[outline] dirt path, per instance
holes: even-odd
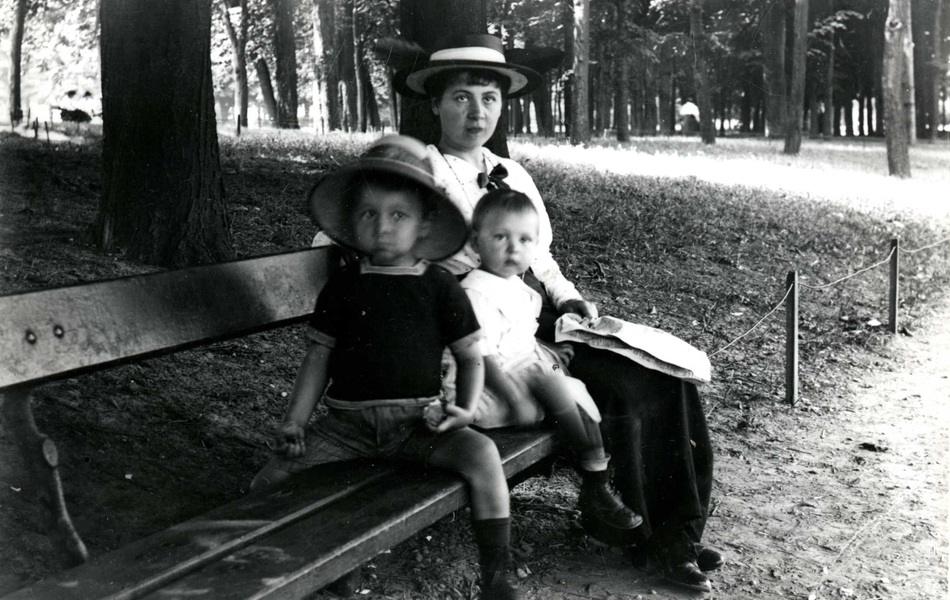
[[[797,409],[777,408],[744,434],[728,433],[732,411],[711,415],[717,445],[717,482],[706,541],[722,550],[728,563],[714,575],[714,591],[707,598],[836,598],[939,599],[948,597],[948,449],[950,412],[950,311],[944,310],[919,326],[916,337],[900,337],[884,350],[873,373],[854,369],[843,392],[802,402]],[[563,570],[528,584],[526,598],[693,598],[656,577],[627,567],[621,555],[598,549],[564,554],[560,559]]]

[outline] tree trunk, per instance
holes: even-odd
[[[819,102],[817,81],[813,81],[809,87],[808,98],[808,114],[809,138],[814,139],[819,136]]]
[[[402,99],[394,89],[393,82],[394,70],[391,68],[387,68],[388,76],[388,87],[390,102],[390,112],[391,126],[394,131],[400,131],[400,108],[402,104]]]
[[[616,137],[619,142],[625,142],[630,140],[628,111],[630,104],[630,87],[629,68],[623,52],[620,52],[616,59],[616,84],[614,114]]]
[[[554,137],[555,133],[554,127],[554,123],[551,111],[551,100],[550,75],[546,73],[542,75],[543,81],[541,86],[532,93],[532,99],[535,107],[535,111],[538,135],[545,137]]]
[[[362,113],[361,130],[366,131],[369,129],[376,131],[381,129],[381,121],[379,108],[369,69],[369,63],[365,58],[361,44],[358,49],[358,55],[359,61],[357,65],[357,69],[360,82]]]
[[[842,109],[844,113],[845,127],[845,135],[850,138],[854,136],[854,121],[853,117],[854,113],[854,98],[849,95],[846,99]]]
[[[259,58],[255,64],[256,71],[261,88],[266,113],[271,124],[276,125],[278,118],[277,102],[275,97],[270,75],[269,69],[266,62],[263,58]]]
[[[532,134],[531,95],[526,95],[518,101],[522,103],[522,115],[525,134]]]
[[[659,130],[660,135],[671,136],[674,132],[674,119],[672,113],[669,108],[673,102],[672,97],[672,55],[671,41],[665,40],[661,43],[659,63],[658,91],[659,97]],[[649,95],[647,99],[649,102]]]
[[[885,46],[882,87],[884,94],[884,118],[889,174],[902,178],[911,177],[909,154],[909,130],[907,126],[907,115],[905,110],[903,85],[905,80],[903,71],[906,65],[904,54],[904,36],[909,35],[909,24],[902,20],[901,16],[909,11],[909,0],[889,0],[889,10],[885,30]]]
[[[359,126],[359,94],[356,71],[354,28],[354,0],[342,0],[342,11],[339,15],[338,26],[338,35],[340,39],[340,80],[342,84],[345,104],[345,125],[347,131],[356,132]]]
[[[826,66],[825,81],[824,112],[824,116],[823,133],[826,138],[833,138],[836,125],[834,105],[834,84],[835,42],[834,33],[832,30],[828,50],[828,57]]]
[[[296,48],[293,19],[295,0],[274,0],[273,6],[274,12],[274,49],[276,62],[277,106],[277,127],[282,128],[299,128],[297,117],[298,100],[297,91]]]
[[[100,7],[103,122],[103,189],[95,229],[98,246],[107,252],[123,248],[128,258],[169,268],[224,260],[234,257],[219,160],[210,60],[211,2],[168,1],[158,4],[145,0],[102,0]]]
[[[931,98],[930,121],[929,125],[930,139],[936,141],[939,135],[939,128],[942,123],[940,107],[940,95],[942,80],[946,70],[939,65],[946,64],[942,48],[942,34],[943,2],[938,0],[936,10],[936,16],[932,32],[933,42],[933,64],[929,67],[933,72]]]
[[[795,0],[794,21],[794,31],[792,65],[792,81],[788,115],[786,123],[784,153],[793,155],[797,155],[800,151],[802,139],[803,113],[805,89],[809,0]]]
[[[589,10],[590,0],[573,0],[573,69],[574,73],[572,88],[571,132],[570,139],[573,145],[589,143],[591,136],[589,116],[589,73],[590,61]]]
[[[763,55],[764,65],[764,76],[766,100],[766,118],[769,138],[780,138],[784,136],[784,127],[786,119],[786,85],[785,64],[786,14],[784,1],[766,3],[763,28],[764,42]]]
[[[563,120],[565,137],[570,138],[572,129],[573,108],[574,54],[574,11],[573,0],[562,0],[561,7],[562,27],[565,51],[564,62],[564,68],[567,74],[563,79]]]
[[[913,145],[917,140],[916,112],[916,100],[913,45],[911,1],[908,0],[899,4],[900,14],[900,19],[904,25],[904,31],[902,37],[902,50],[904,58],[903,77],[904,108],[908,130],[908,144]]]
[[[331,131],[342,129],[342,115],[339,91],[339,69],[341,50],[339,43],[340,36],[337,36],[335,0],[312,0],[311,18],[313,22],[314,56],[321,58],[315,61],[322,114],[325,121],[326,129]]]
[[[246,46],[248,34],[248,13],[247,0],[241,0],[236,10],[229,7],[228,0],[221,0],[220,5],[224,24],[232,49],[232,66],[235,80],[234,89],[235,106],[239,122],[241,127],[247,127],[248,97],[249,93],[246,56]],[[235,16],[240,15],[240,21],[236,29],[231,19],[232,11]]]
[[[10,42],[10,58],[9,95],[11,124],[16,126],[23,118],[21,91],[22,45],[24,34],[28,0],[16,0],[14,16]]]
[[[657,136],[658,116],[665,111],[669,112],[669,106],[664,107],[660,101],[659,112],[657,105],[657,77],[649,66],[644,71],[643,83],[644,87],[643,92],[644,96],[643,111],[643,123],[644,133],[649,136]]]
[[[474,33],[483,34],[487,32],[487,11],[483,0],[401,0],[400,5],[400,29],[403,37],[431,51],[443,38],[461,34]],[[439,121],[432,112],[430,102],[408,97],[401,102],[400,132],[428,143],[437,143],[440,138]],[[491,139],[486,143],[486,147],[499,156],[508,157],[507,126],[501,118]]]
[[[740,106],[740,131],[744,133],[749,133],[753,130],[752,123],[752,85],[746,78],[743,82],[743,91]]]
[[[690,30],[693,43],[693,61],[694,75],[699,111],[700,130],[701,138],[704,144],[714,144],[716,139],[713,110],[710,95],[708,80],[708,71],[706,65],[705,32],[702,20],[702,8],[700,0],[690,0]]]

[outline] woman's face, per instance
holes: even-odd
[[[432,110],[440,118],[442,135],[439,146],[446,150],[470,151],[482,147],[494,133],[502,109],[503,99],[500,87],[494,83],[468,83],[464,78],[449,85],[441,97],[433,101]]]

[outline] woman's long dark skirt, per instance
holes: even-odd
[[[574,344],[575,355],[568,367],[571,374],[585,383],[602,414],[601,430],[606,449],[610,454],[615,486],[628,506],[643,516],[644,522],[623,541],[640,546],[649,539],[655,543],[679,546],[683,531],[693,543],[701,540],[707,518],[713,477],[713,453],[703,408],[696,385],[647,368],[608,350],[595,349],[583,344]],[[548,303],[542,287],[529,271],[524,278],[525,283],[542,293],[546,301],[539,320],[538,337],[553,343],[554,322],[558,312]]]

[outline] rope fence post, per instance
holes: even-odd
[[[791,271],[787,273],[786,288],[788,292],[786,303],[786,401],[793,406],[798,402],[799,350],[799,303],[798,296],[799,292],[798,275],[797,271]]]
[[[899,238],[893,238],[891,242],[889,294],[889,318],[888,329],[891,334],[898,334],[898,315],[899,293],[898,283],[899,275],[899,266],[900,242]]]

